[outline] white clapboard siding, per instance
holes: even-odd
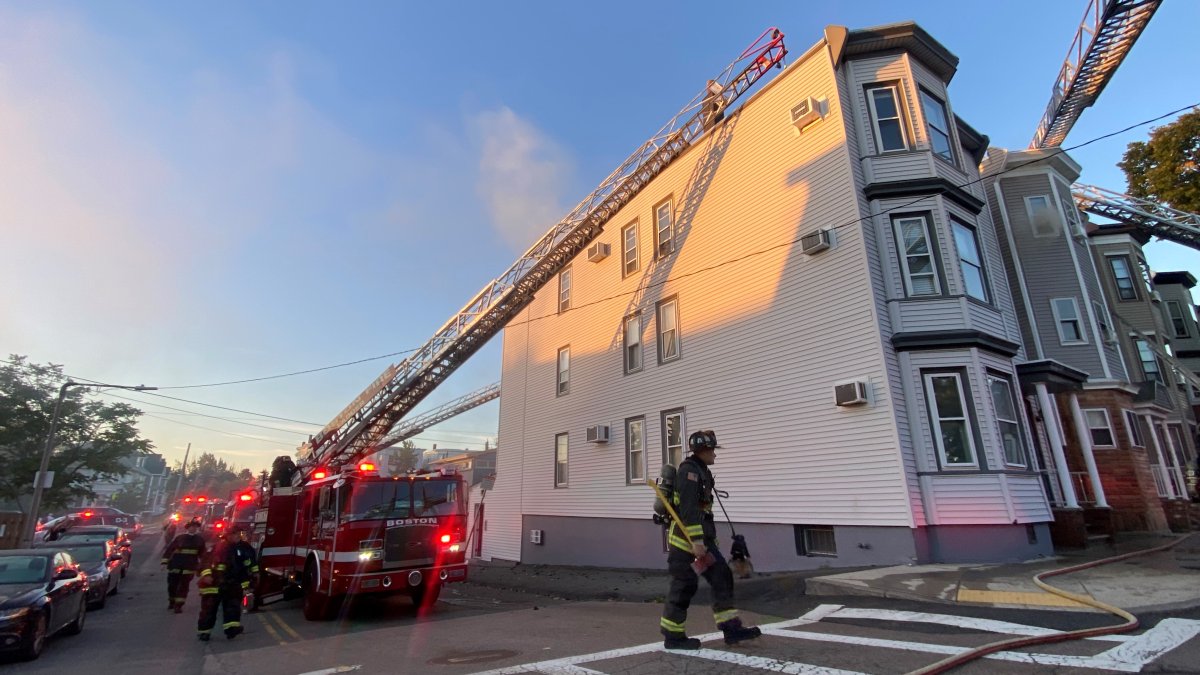
[[[1051,510],[1045,494],[1043,481],[1036,475],[1006,475],[1010,497],[1012,501],[1015,517],[1019,523],[1044,522],[1052,520]]]
[[[957,475],[948,473],[940,475],[926,477],[929,486],[928,494],[933,504],[933,525],[948,525],[1011,524],[1011,507],[1005,497],[1005,490],[1001,484],[1002,474],[969,474]]]
[[[911,151],[892,154],[865,157],[862,161],[866,173],[867,183],[882,183],[905,180],[932,175],[933,171],[930,162],[930,153],[923,151]],[[868,146],[868,150],[873,150],[872,146]]]

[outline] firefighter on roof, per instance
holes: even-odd
[[[188,594],[192,579],[199,566],[199,561],[206,548],[204,540],[199,534],[201,524],[199,520],[194,518],[185,525],[185,533],[175,536],[163,551],[162,563],[168,570],[167,580],[169,600],[168,609],[173,609],[175,613],[181,613]]]
[[[759,628],[744,626],[733,603],[733,574],[718,548],[712,509],[715,485],[709,466],[715,462],[718,445],[713,431],[697,431],[689,437],[690,454],[678,467],[672,501],[681,523],[671,522],[668,533],[668,565],[671,583],[660,623],[665,649],[700,649],[700,640],[686,636],[685,625],[689,605],[698,588],[698,578],[701,573],[712,588],[714,620],[729,645],[761,636]]]
[[[200,573],[201,608],[197,626],[199,640],[208,641],[216,620],[218,609],[222,612],[223,623],[222,628],[228,640],[244,632],[240,620],[244,594],[259,571],[253,548],[245,539],[247,532],[244,526],[236,525],[221,536],[208,558],[208,563]]]

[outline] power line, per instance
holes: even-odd
[[[157,387],[161,390],[182,389],[213,387],[256,382],[295,376],[350,366],[397,356],[414,352],[418,348],[414,348],[391,353],[333,365],[268,376],[213,383],[187,385],[165,386]]]
[[[267,439],[230,432],[171,419],[144,412],[141,415],[160,420],[230,436],[248,439],[261,443],[267,443],[294,450],[295,447],[287,442],[275,439]]]
[[[193,412],[161,404],[143,401],[110,392],[100,392],[100,394],[144,405],[148,405],[218,420],[228,422],[274,431],[294,434],[302,436],[308,436],[307,432],[302,432],[263,425],[222,417]]]

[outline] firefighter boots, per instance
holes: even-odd
[[[673,632],[664,630],[663,633],[665,637],[664,644],[664,648],[670,650],[698,650],[701,646],[701,641],[693,637],[687,637],[682,633]]]
[[[761,630],[757,627],[745,627],[740,618],[736,617],[716,625],[724,633],[724,640],[727,645],[734,645],[740,642],[757,638],[761,635]]]

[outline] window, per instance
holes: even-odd
[[[1060,198],[1060,205],[1066,218],[1069,234],[1076,236],[1086,236],[1086,233],[1080,220],[1078,208],[1072,199],[1064,198]]]
[[[559,312],[567,311],[571,306],[571,269],[569,266],[561,271],[559,277]]]
[[[1182,424],[1176,423],[1170,423],[1168,426],[1168,432],[1175,454],[1176,466],[1184,466],[1180,463],[1186,450],[1186,446],[1183,439],[1183,429]]]
[[[947,113],[943,102],[922,89],[920,96],[931,147],[934,153],[952,163],[954,159],[951,147],[951,136]]]
[[[1135,284],[1132,275],[1131,264],[1128,256],[1109,256],[1108,261],[1114,278],[1118,293],[1119,299],[1123,301],[1136,300],[1138,297]]]
[[[1115,337],[1107,309],[1103,304],[1097,301],[1092,301],[1093,308],[1102,338],[1106,344],[1114,342]]]
[[[684,457],[684,415],[683,410],[663,411],[662,416],[663,462],[677,467]]]
[[[927,399],[934,425],[934,438],[943,466],[962,466],[975,464],[974,442],[967,414],[967,406],[959,373],[936,373],[924,375]]]
[[[989,301],[984,272],[977,233],[975,229],[957,221],[951,220],[952,230],[960,262],[966,295],[985,302]]]
[[[1180,302],[1175,300],[1168,300],[1166,303],[1171,324],[1173,329],[1174,337],[1181,338],[1187,338],[1190,336],[1184,316],[1183,308]]]
[[[554,471],[555,483],[555,487],[566,487],[568,483],[568,433],[564,433],[555,435],[555,467]]]
[[[1147,381],[1156,381],[1165,384],[1165,380],[1162,374],[1156,354],[1145,340],[1135,338],[1135,342],[1140,362]]]
[[[900,114],[899,93],[896,86],[891,85],[867,89],[867,95],[874,127],[877,148],[880,153],[907,150],[907,145],[903,129],[903,122]]]
[[[797,555],[806,556],[837,556],[833,526],[794,525],[794,533]]]
[[[1124,410],[1124,414],[1131,445],[1138,447],[1144,447],[1145,445],[1143,436],[1138,421],[1137,415],[1131,410]]]
[[[556,395],[561,396],[569,393],[570,388],[569,383],[570,347],[559,348],[557,358],[557,375],[556,380],[557,384]]]
[[[1051,300],[1052,308],[1058,331],[1060,343],[1065,345],[1086,343],[1087,341],[1082,329],[1082,323],[1076,298],[1056,298]]]
[[[642,323],[640,314],[625,318],[623,332],[623,349],[624,373],[633,373],[641,370],[643,353],[642,340]]]
[[[678,325],[678,313],[677,300],[673,298],[668,300],[661,301],[658,305],[658,359],[660,364],[678,359],[680,355],[680,339]]]
[[[940,294],[941,288],[926,220],[924,216],[896,218],[893,223],[906,293],[908,297]]]
[[[1027,213],[1034,236],[1039,237],[1055,236],[1058,232],[1057,222],[1051,209],[1051,203],[1049,197],[1045,195],[1035,195],[1024,198]]]
[[[673,221],[672,204],[669,200],[655,207],[656,243],[657,257],[662,258],[674,252],[673,231]]]
[[[634,273],[639,270],[638,246],[638,223],[635,221],[622,229],[622,245],[623,277]]]
[[[625,435],[626,439],[627,471],[627,484],[646,482],[646,477],[645,439],[644,434],[645,421],[643,417],[626,419]]]
[[[1083,411],[1091,436],[1092,445],[1096,447],[1115,447],[1115,437],[1113,433],[1107,410],[1103,409],[1087,409]]]
[[[995,376],[989,376],[989,386],[998,426],[1000,440],[1003,447],[1005,460],[1008,465],[1026,466],[1026,450],[1024,437],[1021,432],[1016,405],[1013,395],[1011,382],[1006,378]]]

